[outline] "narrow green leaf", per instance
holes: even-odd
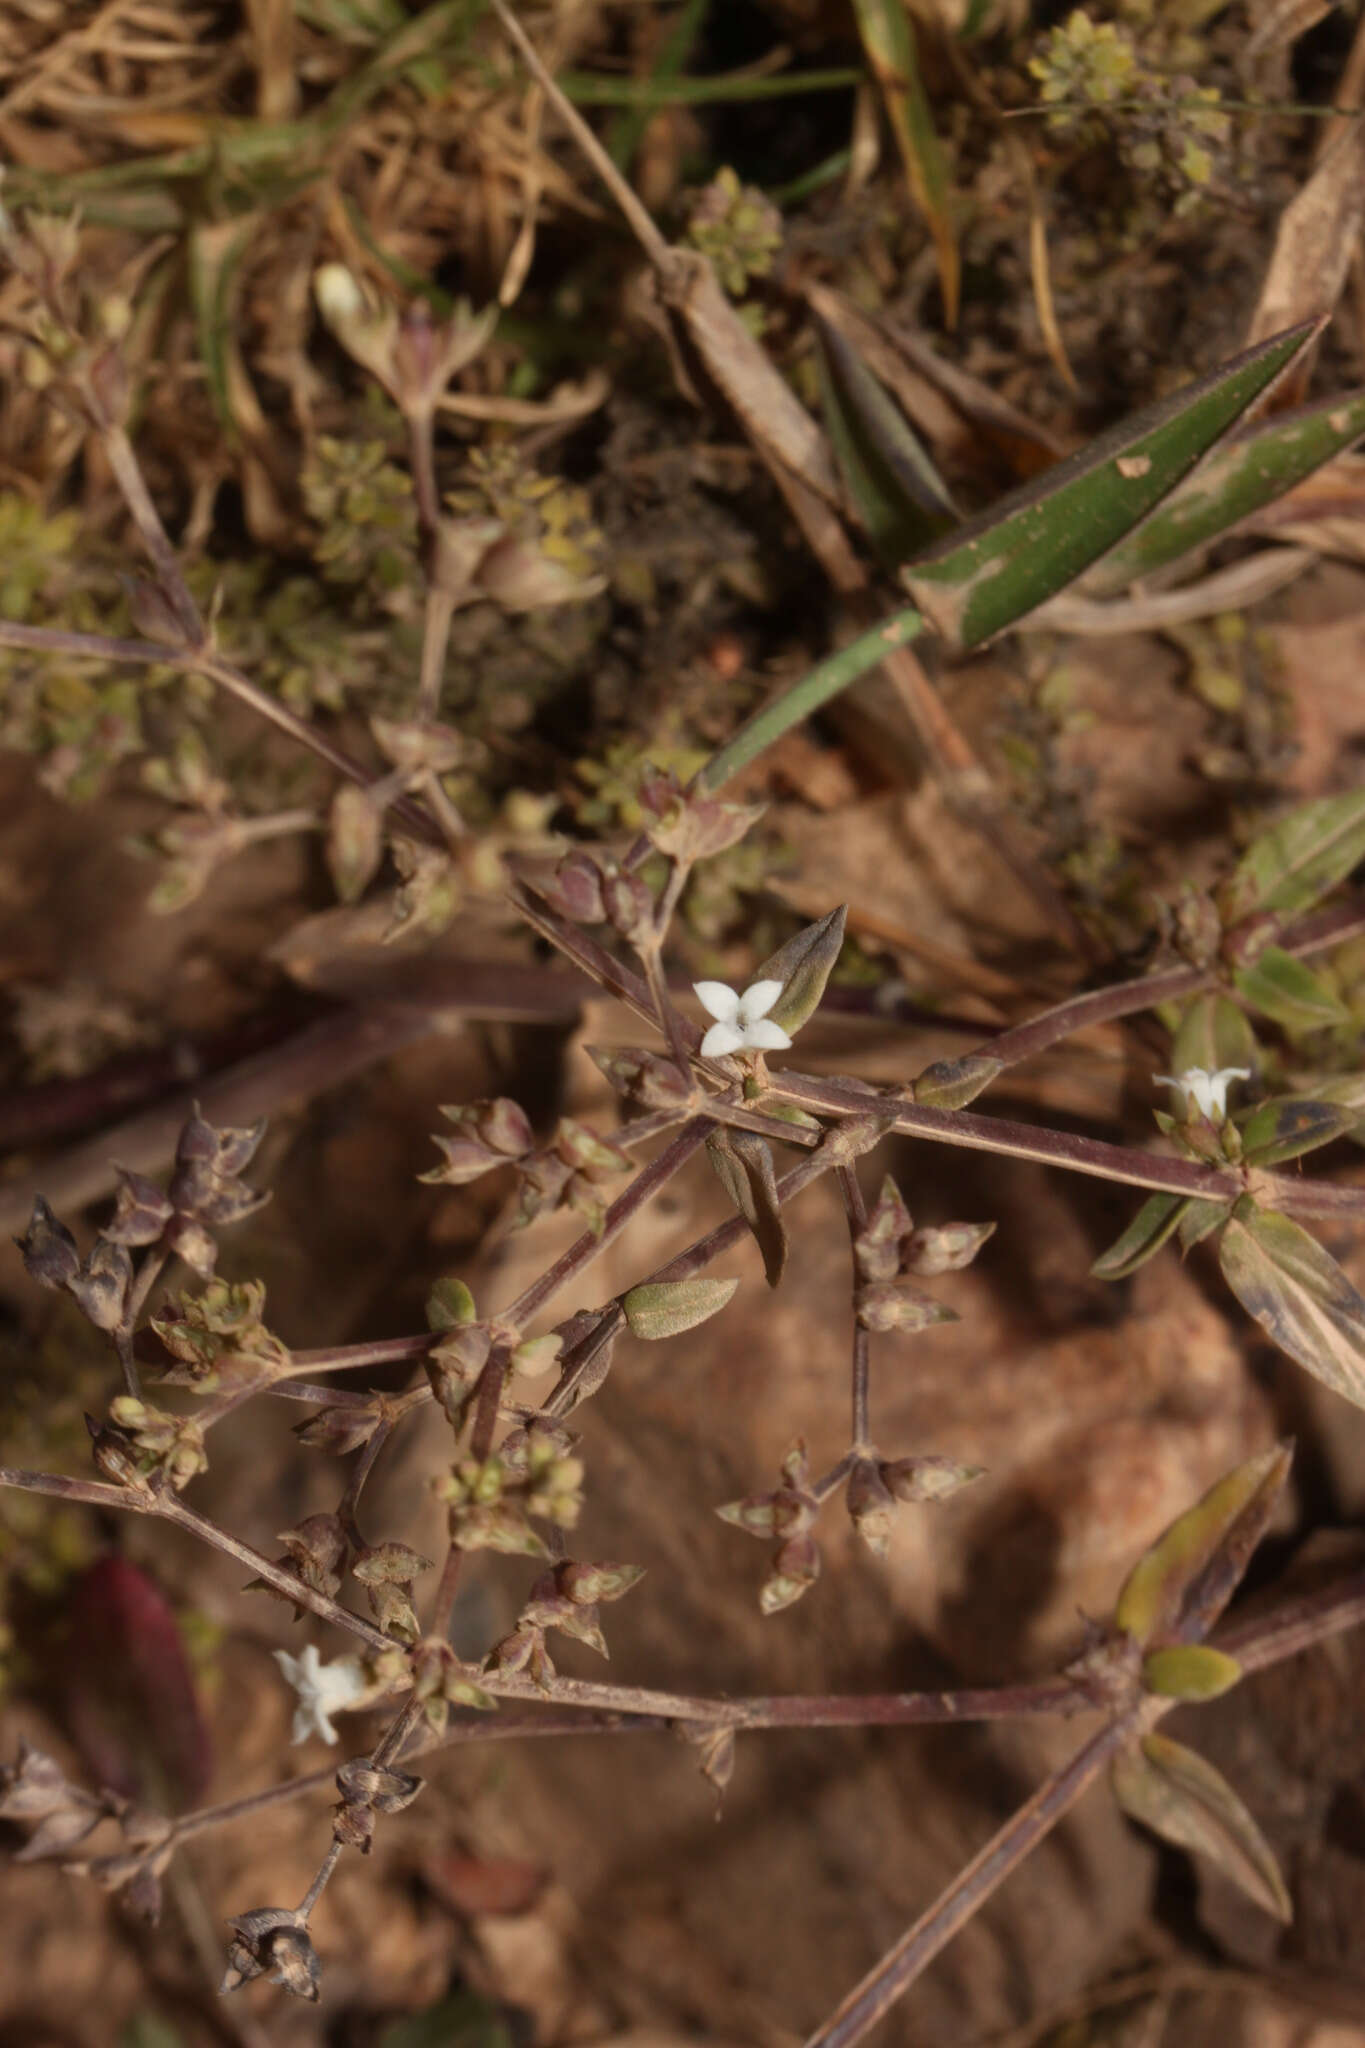
[[[903,0],[853,0],[858,27],[870,65],[876,77],[906,171],[912,197],[927,221],[936,250],[945,321],[949,330],[956,326],[960,288],[960,258],[951,214],[949,178],[920,71],[914,21]]]
[[[1109,1282],[1130,1276],[1155,1255],[1173,1234],[1190,1204],[1190,1199],[1164,1193],[1155,1193],[1146,1200],[1131,1223],[1109,1249],[1094,1261],[1090,1270],[1093,1276]]]
[[[712,1167],[753,1234],[763,1256],[765,1276],[770,1287],[777,1287],[782,1277],[788,1253],[788,1236],[777,1192],[773,1157],[770,1146],[757,1133],[720,1127],[707,1138],[707,1149]]]
[[[728,1303],[738,1286],[738,1279],[699,1278],[685,1281],[646,1283],[631,1290],[624,1296],[623,1307],[630,1331],[638,1338],[655,1341],[675,1336],[704,1322],[717,1313]]]
[[[1196,997],[1185,1009],[1171,1049],[1169,1071],[1177,1075],[1196,1069],[1212,1074],[1228,1068],[1248,1068],[1255,1072],[1259,1062],[1259,1049],[1246,1013],[1225,994],[1210,993]]]
[[[1196,1753],[1154,1732],[1135,1749],[1117,1758],[1111,1778],[1116,1797],[1124,1812],[1168,1842],[1209,1859],[1267,1912],[1286,1923],[1293,1917],[1291,1904],[1273,1853],[1252,1816],[1219,1772]]]
[[[1229,1201],[1202,1201],[1193,1199],[1187,1202],[1179,1223],[1178,1234],[1182,1250],[1187,1252],[1227,1221],[1234,1205]]]
[[[1297,485],[1321,465],[1348,449],[1365,433],[1365,391],[1277,414],[1269,421],[1237,435],[1208,457],[1141,527],[1107,555],[1086,581],[1087,596],[1110,597],[1192,550],[1214,540]]]
[[[1359,789],[1302,804],[1252,841],[1224,889],[1227,916],[1232,922],[1256,911],[1273,911],[1289,917],[1311,908],[1365,859],[1365,789]]]
[[[1199,1702],[1220,1696],[1240,1681],[1243,1670],[1232,1656],[1201,1643],[1171,1646],[1151,1651],[1143,1661],[1142,1680],[1146,1691],[1187,1702]]]
[[[1225,1605],[1271,1513],[1288,1475],[1292,1452],[1290,1445],[1281,1444],[1244,1462],[1219,1481],[1190,1509],[1176,1519],[1133,1567],[1117,1599],[1114,1626],[1141,1644],[1187,1631],[1186,1624],[1194,1620],[1196,1636],[1216,1618],[1208,1592],[1208,1575],[1226,1558],[1228,1568],[1217,1572],[1219,1595]],[[1223,1595],[1223,1583],[1231,1574],[1233,1580]]]
[[[1005,1069],[1003,1061],[984,1054],[973,1054],[934,1063],[917,1076],[913,1084],[915,1104],[951,1110],[965,1108]]]
[[[241,265],[262,218],[258,210],[244,216],[197,226],[189,239],[189,281],[201,357],[204,364],[209,392],[221,426],[235,443],[239,427],[233,383],[245,379],[237,342],[236,302]]]
[[[890,566],[927,546],[959,522],[939,473],[898,406],[842,335],[817,315],[815,319],[824,417],[839,467],[854,505],[878,555]]]
[[[1237,1206],[1220,1242],[1220,1261],[1224,1277],[1242,1305],[1279,1347],[1316,1377],[1355,1404],[1365,1407],[1365,1301],[1329,1253],[1294,1220],[1272,1211],[1261,1211],[1245,1198]]]
[[[783,982],[783,991],[768,1013],[768,1019],[792,1034],[801,1028],[817,1008],[843,944],[848,905],[842,905],[797,933],[762,964],[752,977],[754,981],[775,980]]]
[[[697,786],[705,793],[714,793],[788,731],[822,707],[885,659],[888,652],[909,644],[923,632],[925,621],[916,609],[908,608],[887,618],[824,661],[752,717],[700,772]]]
[[[1015,493],[901,573],[914,599],[949,644],[966,649],[988,640],[1062,590],[1105,551],[1134,529],[1279,375],[1320,326],[1310,320],[1253,347],[1182,390],[1139,412]]]
[[[1359,1113],[1340,1103],[1295,1097],[1269,1099],[1254,1110],[1240,1127],[1244,1160],[1251,1165],[1269,1166],[1299,1157],[1351,1132],[1359,1120]]]
[[[1249,1004],[1291,1032],[1303,1032],[1330,1027],[1346,1021],[1347,1011],[1325,982],[1302,962],[1280,947],[1272,945],[1265,947],[1254,962],[1234,972],[1234,985]]]

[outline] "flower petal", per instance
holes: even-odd
[[[740,1006],[740,998],[734,989],[726,984],[716,981],[702,981],[693,984],[694,992],[705,1010],[721,1023],[732,1025],[737,1021]]]
[[[765,1017],[782,993],[784,983],[777,979],[764,979],[751,984],[743,993],[738,1006],[744,1022],[748,1024]]]
[[[744,1033],[744,1043],[747,1047],[760,1050],[783,1050],[791,1047],[793,1041],[786,1031],[768,1019],[762,1018],[748,1024]]]
[[[746,1042],[745,1034],[735,1023],[721,1020],[712,1025],[702,1039],[700,1050],[702,1056],[708,1058],[720,1057],[739,1051]]]

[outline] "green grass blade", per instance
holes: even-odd
[[[819,316],[815,318],[824,420],[851,499],[878,554],[890,565],[930,544],[959,523],[946,488],[926,450],[892,398],[841,335]]]
[[[648,81],[653,85],[666,87],[680,76],[689,60],[710,6],[710,0],[689,0],[666,34]],[[645,103],[618,110],[608,127],[605,140],[609,155],[620,170],[627,172],[639,147],[653,110]]]
[[[557,82],[567,98],[576,105],[653,109],[673,105],[700,105],[767,100],[853,88],[862,82],[862,71],[841,68],[762,75],[630,79],[570,71],[559,74]]]
[[[854,0],[854,9],[863,45],[883,98],[905,169],[913,198],[928,225],[935,244],[946,326],[951,330],[956,324],[960,290],[960,257],[950,207],[950,182],[920,72],[915,28],[904,0]]]
[[[903,572],[904,582],[929,621],[951,645],[965,649],[988,641],[1064,588],[1140,523],[1279,376],[1321,325],[1310,319],[1255,346],[1170,397],[1144,409],[1026,485]]]
[[[1112,596],[1189,551],[1214,540],[1242,520],[1271,503],[1365,435],[1365,390],[1284,413],[1229,441],[1210,456],[1141,527],[1113,550],[1086,581],[1087,596]]]

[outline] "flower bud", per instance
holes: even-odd
[[[98,1237],[81,1271],[67,1283],[67,1289],[91,1323],[98,1329],[111,1331],[121,1327],[125,1319],[128,1298],[132,1283],[132,1263],[126,1247]]]
[[[882,1462],[878,1468],[882,1479],[898,1502],[917,1504],[945,1499],[984,1475],[985,1468],[964,1465],[945,1457],[931,1454]]]
[[[903,1270],[923,1277],[933,1277],[946,1272],[961,1270],[970,1265],[996,1227],[994,1221],[982,1224],[956,1223],[915,1231],[904,1249]]]
[[[862,1327],[876,1333],[896,1331],[914,1333],[938,1323],[958,1320],[957,1312],[905,1281],[876,1281],[860,1287],[855,1296],[857,1318]]]
[[[760,1590],[759,1602],[762,1613],[768,1617],[793,1604],[804,1595],[820,1576],[821,1566],[820,1552],[813,1536],[804,1535],[793,1538],[781,1545],[773,1561],[773,1569]]]
[[[875,1556],[884,1557],[887,1553],[897,1505],[895,1497],[883,1478],[875,1460],[860,1456],[854,1462],[846,1488],[846,1505],[855,1530]]]
[[[45,1200],[37,1196],[26,1235],[15,1241],[21,1252],[26,1272],[39,1285],[53,1290],[66,1289],[80,1271],[80,1261],[74,1236],[55,1216]]]

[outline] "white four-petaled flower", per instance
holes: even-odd
[[[279,1649],[273,1653],[286,1679],[299,1695],[290,1738],[297,1745],[315,1732],[330,1744],[339,1740],[330,1715],[358,1703],[370,1690],[358,1659],[344,1656],[322,1665],[316,1646],[309,1644],[297,1658]]]
[[[1243,1067],[1232,1067],[1211,1071],[1193,1066],[1178,1076],[1156,1075],[1156,1080],[1171,1085],[1184,1095],[1187,1114],[1191,1106],[1198,1109],[1210,1122],[1221,1123],[1227,1119],[1227,1090],[1231,1081],[1251,1078],[1251,1070]]]
[[[694,991],[708,1014],[716,1020],[704,1035],[700,1050],[703,1057],[718,1057],[744,1050],[785,1050],[793,1044],[789,1034],[767,1016],[785,986],[779,979],[764,979],[752,984],[741,994],[717,980],[694,983]]]

